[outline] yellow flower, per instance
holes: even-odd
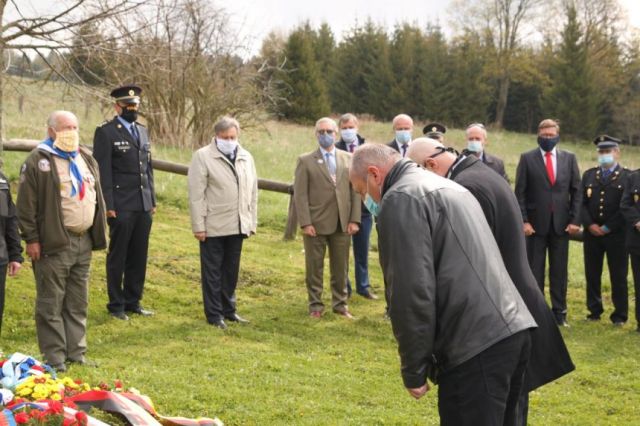
[[[28,387],[23,387],[16,391],[16,392],[18,396],[25,397],[31,394],[32,392],[32,388]]]
[[[59,393],[55,393],[50,396],[50,399],[57,401],[61,400],[61,397]]]
[[[37,400],[46,399],[48,395],[44,393],[34,392],[31,396],[31,397],[33,400]]]
[[[42,384],[38,384],[34,386],[33,391],[35,395],[35,393],[42,394],[47,394],[48,392],[46,385]]]

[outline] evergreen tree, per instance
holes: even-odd
[[[354,28],[339,45],[337,50],[335,71],[331,90],[335,111],[350,111],[361,114],[371,114],[380,119],[389,119],[393,117],[396,111],[393,106],[391,97],[394,83],[394,78],[391,67],[389,51],[389,38],[382,28],[374,24],[369,20],[361,27]]]
[[[543,102],[545,115],[556,117],[560,120],[564,134],[586,139],[591,139],[596,132],[598,119],[598,103],[592,83],[592,74],[588,60],[588,51],[583,39],[583,32],[577,19],[576,10],[572,4],[566,8],[567,21],[562,34],[562,42],[550,70],[551,86],[546,94]]]
[[[310,123],[330,113],[330,107],[326,87],[321,76],[321,70],[315,55],[313,43],[313,32],[307,25],[294,30],[289,36],[284,51],[286,62],[281,73],[284,86],[286,102],[281,102],[279,110],[284,118],[297,122]]]

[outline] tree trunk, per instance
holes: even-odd
[[[507,75],[503,75],[500,80],[499,84],[499,88],[498,99],[496,109],[496,117],[494,125],[496,129],[503,129],[504,116],[507,105],[508,94],[510,86],[510,77]]]

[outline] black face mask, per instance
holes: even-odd
[[[138,111],[136,110],[131,109],[123,108],[121,113],[120,116],[126,121],[130,123],[132,123],[136,121],[138,117]]]
[[[540,147],[543,151],[548,152],[552,151],[559,141],[560,137],[558,136],[551,138],[544,138],[539,136],[537,140],[538,143]]]

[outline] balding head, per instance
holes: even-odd
[[[393,118],[392,122],[394,131],[403,130],[413,130],[413,120],[409,115],[405,114],[400,114]]]
[[[407,152],[407,157],[426,169],[435,173],[441,176],[445,176],[450,167],[455,161],[457,157],[455,154],[445,151],[446,147],[441,142],[434,139],[426,138],[418,138],[413,140]]]
[[[355,191],[364,198],[367,193],[378,203],[381,198],[381,188],[385,178],[389,171],[396,163],[402,159],[399,153],[393,149],[385,145],[372,143],[373,144],[365,144],[355,150],[352,160],[350,171],[350,180]]]
[[[60,131],[71,130],[78,130],[79,126],[78,121],[76,115],[69,111],[59,110],[51,113],[47,120],[47,133],[49,137],[53,140],[55,140],[56,132]]]

